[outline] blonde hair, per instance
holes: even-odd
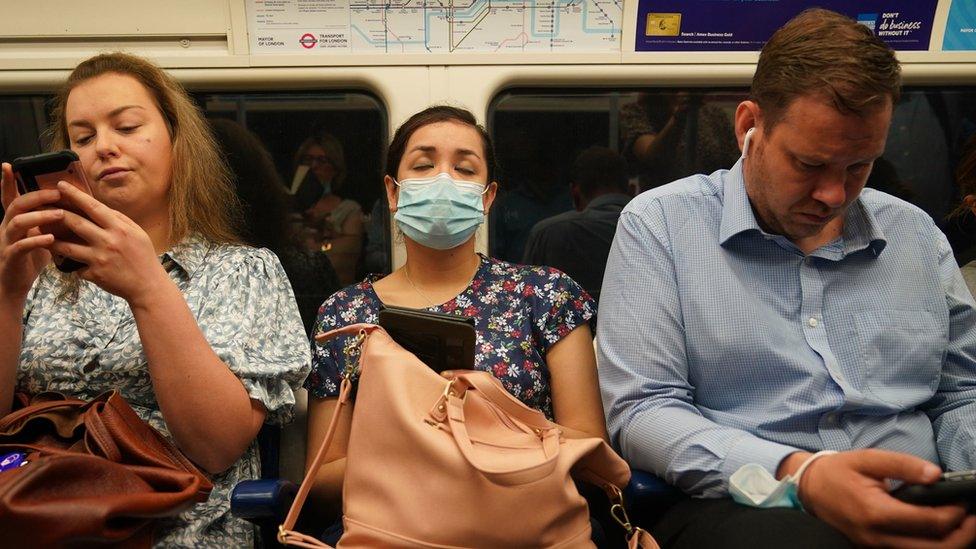
[[[344,151],[341,142],[334,136],[326,132],[316,132],[315,134],[307,138],[302,142],[297,151],[294,158],[294,168],[300,165],[303,157],[307,154],[309,149],[315,146],[321,147],[335,168],[336,174],[331,182],[331,186],[334,191],[342,187],[345,181],[347,173],[347,169],[344,157]]]
[[[946,217],[950,218],[962,215],[972,211],[970,207],[965,201],[967,195],[976,195],[976,134],[973,134],[966,142],[963,148],[963,152],[955,171],[954,174],[960,197],[964,200]]]
[[[52,125],[49,130],[51,149],[56,150],[69,148],[65,106],[72,89],[88,80],[106,74],[118,74],[135,78],[152,96],[167,125],[172,143],[172,172],[169,193],[170,244],[176,244],[190,234],[197,234],[215,243],[239,243],[240,205],[233,188],[230,173],[220,154],[210,129],[203,116],[179,83],[160,68],[146,59],[125,53],[106,53],[87,59],[76,67],[53,99]]]

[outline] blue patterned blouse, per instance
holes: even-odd
[[[309,349],[290,284],[277,258],[270,251],[242,246],[214,244],[192,236],[162,255],[161,261],[182,293],[210,347],[240,380],[251,398],[261,402],[267,410],[267,423],[284,423],[292,419],[294,400],[292,388],[298,386],[308,371]],[[60,286],[57,277],[46,271],[35,283],[24,311],[24,333],[18,373],[18,390],[33,393],[50,390],[89,400],[109,389],[117,389],[139,416],[172,440],[155,396],[143,347],[128,302],[90,283],[82,282],[76,301],[59,300]],[[260,477],[260,459],[254,442],[231,468],[210,478],[215,486],[207,501],[194,506],[177,517],[165,520],[156,532],[155,547],[253,547],[254,525],[230,515],[229,494],[238,481]]]
[[[548,349],[576,328],[594,318],[595,304],[589,295],[567,275],[553,268],[513,264],[482,256],[480,265],[469,286],[457,296],[442,304],[424,310],[475,318],[477,336],[475,368],[493,373],[510,393],[529,406],[543,411],[549,418],[553,418],[549,371],[544,358]],[[382,275],[373,275],[359,283],[345,288],[328,298],[320,309],[314,333],[362,322],[376,323],[382,303],[372,286]],[[311,394],[319,398],[337,396],[342,372],[348,362],[359,360],[354,337],[341,337],[313,347],[313,371],[305,383]]]

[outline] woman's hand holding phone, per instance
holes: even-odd
[[[61,221],[65,215],[62,209],[44,209],[60,200],[61,194],[58,190],[46,189],[21,195],[17,189],[11,165],[3,162],[0,183],[0,195],[4,211],[3,219],[0,223],[0,299],[24,300],[32,285],[44,267],[51,262],[51,255],[48,250],[54,242],[54,236],[40,232],[40,226]]]
[[[94,198],[65,182],[59,182],[58,188],[64,200],[83,215],[65,209],[64,214],[64,226],[82,239],[82,243],[56,240],[50,247],[51,251],[86,264],[78,273],[81,278],[92,282],[109,292],[124,299],[134,306],[145,303],[154,295],[153,290],[161,283],[169,283],[169,278],[160,263],[149,235],[136,223],[120,212],[112,209]]]

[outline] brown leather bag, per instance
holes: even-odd
[[[613,513],[628,530],[631,547],[658,548],[651,536],[627,522],[619,487],[629,482],[629,467],[601,438],[566,438],[563,428],[510,395],[490,372],[458,371],[452,380],[443,378],[392,340],[380,326],[359,323],[321,335],[317,339],[359,333],[359,384],[349,439],[343,490],[344,533],[338,547],[592,547],[588,506],[574,484],[574,477],[604,488],[615,503]],[[334,435],[342,407],[350,401],[350,372],[346,372],[340,391],[339,403],[323,441],[277,538],[284,544],[307,548],[328,547],[317,539],[292,530]]]
[[[22,394],[16,398],[22,406],[0,419],[0,455],[16,452],[27,454],[24,466],[0,472],[0,529],[3,545],[13,547],[62,546],[110,544],[127,547],[149,547],[153,529],[157,518],[175,516],[195,503],[205,501],[212,488],[211,482],[168,441],[139,417],[117,392],[111,390],[88,402],[53,393],[42,393],[29,400]]]

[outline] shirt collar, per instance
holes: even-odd
[[[742,158],[725,174],[723,186],[723,206],[719,237],[719,243],[724,246],[726,242],[736,235],[751,231],[766,234],[759,225],[746,192],[743,173]],[[842,234],[843,242],[843,256],[868,248],[876,257],[886,247],[886,238],[873,214],[864,206],[860,196],[848,208]]]
[[[724,246],[727,241],[738,234],[750,231],[762,232],[755,217],[752,207],[745,189],[741,157],[732,168],[724,174],[723,191],[723,205],[719,236],[719,244]]]
[[[614,204],[623,207],[633,198],[627,194],[619,193],[609,193],[607,194],[601,195],[593,199],[589,202],[584,210],[594,209],[606,205]]]
[[[174,246],[171,249],[160,256],[160,260],[164,265],[170,261],[185,272],[190,278],[201,267],[210,249],[208,241],[197,235],[190,235]]]
[[[885,236],[872,212],[863,205],[862,198],[858,197],[848,208],[842,233],[844,245],[844,256],[868,248],[877,258],[886,246],[887,241]]]

